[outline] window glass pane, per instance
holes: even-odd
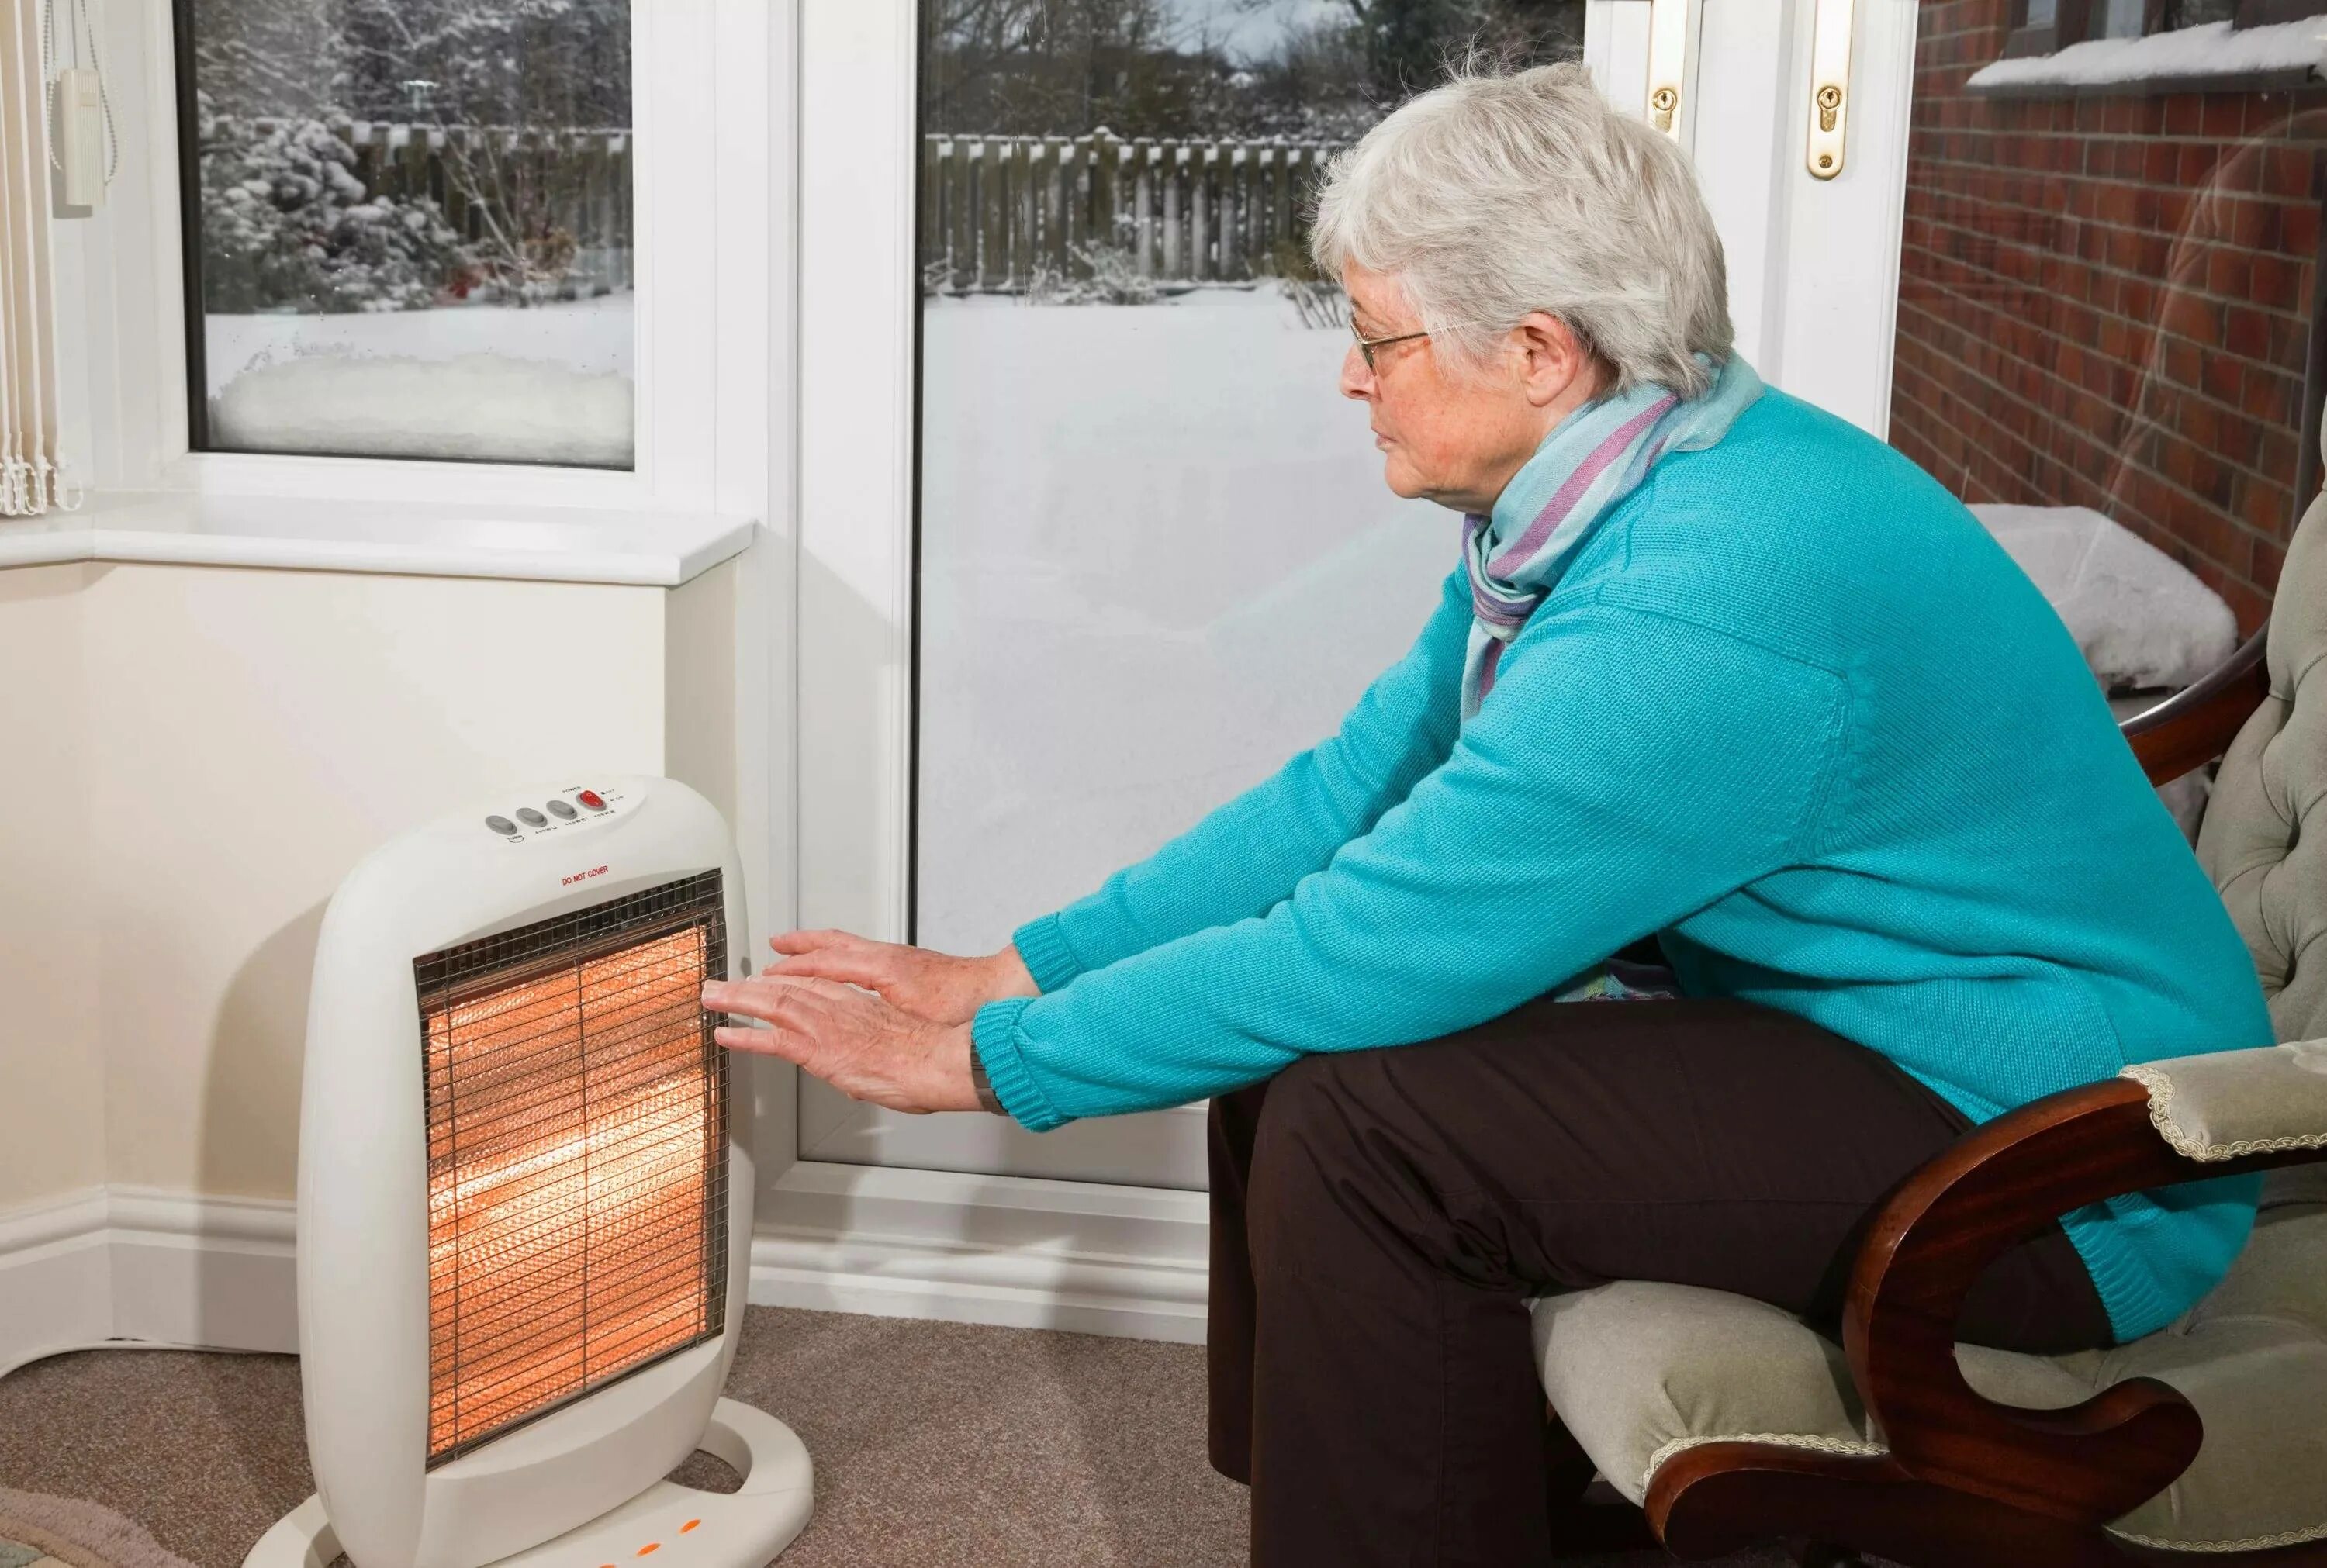
[[[2097,37],[2123,38],[2140,37],[2143,33],[2147,0],[2102,0],[2095,8],[2093,35]]]
[[[2043,60],[1996,61],[2006,32],[1971,0],[1926,6],[1914,78],[1890,440],[1967,501],[2054,600],[2103,683],[2128,711],[2203,675],[2266,621],[2294,524],[2318,487],[2319,347],[2313,314],[2327,117],[2313,96],[2266,91],[2163,92],[2105,79],[2110,56],[2082,67],[2076,81],[2046,80]],[[2176,70],[2190,77],[2221,69],[2239,44],[2227,28],[2177,38]],[[2189,785],[2177,805],[2192,820],[2202,785]]]
[[[2026,24],[2035,27],[2051,27],[2056,23],[2058,16],[2058,0],[2028,0],[2026,10]]]
[[[1520,61],[1575,56],[1584,29],[1581,0],[1358,6],[1328,0],[1107,0],[1095,5],[924,0],[921,199],[921,328],[917,939],[954,951],[992,951],[1023,921],[1083,893],[1332,732],[1368,682],[1405,653],[1457,558],[1459,519],[1442,508],[1390,495],[1362,406],[1336,390],[1350,337],[1337,285],[1315,275],[1305,253],[1307,203],[1326,161],[1474,41]],[[1136,1179],[1097,1155],[1063,1166],[1074,1135],[1121,1141],[1139,1135],[1116,1124],[1031,1138],[995,1159],[1003,1169]],[[920,1128],[892,1127],[881,1157],[914,1163]],[[1194,1121],[1191,1163],[1201,1179],[1201,1120]]]
[[[2216,23],[2233,23],[2238,10],[2238,0],[2167,0],[2165,10],[2165,26],[2169,31]]]
[[[629,0],[182,0],[191,47],[181,71],[199,163],[199,188],[187,193],[195,446],[213,450],[534,462],[627,469],[633,460],[631,62]]]

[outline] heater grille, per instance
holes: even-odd
[[[726,1289],[726,1059],[698,996],[704,980],[726,974],[721,873],[714,871],[416,959],[425,1059],[429,1146],[430,1463],[433,1467],[664,1357],[721,1333]]]

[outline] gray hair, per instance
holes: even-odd
[[[1687,159],[1668,137],[1610,107],[1578,64],[1556,64],[1500,76],[1465,70],[1404,105],[1331,163],[1310,241],[1314,260],[1331,276],[1350,262],[1391,276],[1457,369],[1479,368],[1497,338],[1531,312],[1544,311],[1564,322],[1615,375],[1615,391],[1653,382],[1687,397],[1703,394],[1712,379],[1696,354],[1722,363],[1733,350],[1723,247]]]

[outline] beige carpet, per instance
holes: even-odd
[[[818,1507],[808,1528],[780,1561],[784,1568],[1225,1568],[1246,1561],[1245,1492],[1204,1463],[1201,1349],[1127,1339],[757,1308],[750,1311],[728,1392],[792,1423],[817,1463]],[[92,1501],[126,1516],[195,1568],[234,1568],[266,1528],[310,1493],[294,1359],[124,1350],[54,1358],[0,1379],[0,1486]],[[724,1469],[699,1455],[679,1479],[710,1485]],[[1668,1562],[1659,1553],[1596,1560],[1608,1565]]]

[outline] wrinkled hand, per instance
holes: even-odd
[[[706,1010],[762,1020],[771,1026],[765,1030],[729,1024],[715,1028],[717,1041],[728,1049],[770,1054],[790,1060],[853,1098],[908,1113],[980,1110],[970,1071],[971,1032],[967,1023],[947,1024],[905,1013],[881,997],[831,980],[766,974],[752,979],[706,984],[701,995]]]
[[[766,967],[765,975],[817,978],[842,982],[874,991],[902,1012],[942,1023],[967,1023],[986,1003],[1010,997],[1036,995],[1037,988],[1014,945],[986,957],[963,957],[909,946],[875,941],[841,930],[797,930],[771,938],[771,947],[783,957]]]

